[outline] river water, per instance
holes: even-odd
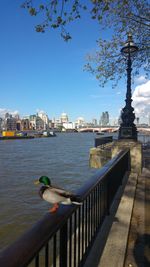
[[[12,140],[0,141],[0,249],[1,249],[12,243],[17,237],[28,229],[48,211],[49,204],[41,200],[38,193],[39,187],[34,185],[34,180],[38,179],[41,175],[45,175],[51,178],[52,183],[69,190],[74,191],[85,183],[92,175],[96,170],[89,168],[89,151],[91,147],[94,147],[94,140],[97,134],[91,133],[58,133],[57,137],[49,138],[38,138],[26,140]]]
[[[38,138],[26,140],[12,140],[0,141],[0,250],[1,250],[11,243],[19,236],[28,229],[48,211],[49,204],[41,200],[38,193],[39,187],[34,185],[34,180],[39,178],[41,175],[45,175],[51,178],[52,184],[55,184],[68,190],[74,191],[84,184],[97,170],[89,168],[89,149],[94,146],[95,133],[58,133],[57,137],[49,138]],[[138,138],[145,143],[145,136],[144,139]]]

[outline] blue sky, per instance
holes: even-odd
[[[104,88],[100,87],[97,80],[90,74],[83,70],[86,54],[96,48],[96,40],[101,32],[98,24],[86,17],[82,20],[77,21],[71,24],[69,28],[73,38],[70,42],[64,42],[61,37],[58,30],[49,30],[43,34],[35,32],[34,27],[39,18],[30,17],[25,10],[19,7],[23,0],[6,0],[1,2],[0,17],[1,32],[0,39],[0,110],[6,109],[12,111],[17,110],[21,116],[31,114],[35,114],[38,110],[42,110],[46,112],[50,118],[54,117],[58,118],[62,112],[66,112],[72,121],[82,115],[88,122],[95,118],[99,119],[102,112],[107,110],[113,118],[118,117],[120,109],[124,106],[124,102],[126,89],[125,83],[120,83],[116,89],[112,89],[112,85],[108,83]]]

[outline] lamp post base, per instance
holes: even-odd
[[[138,141],[137,140],[137,131],[136,126],[129,127],[127,126],[121,126],[119,129],[119,134],[118,139],[130,139]]]

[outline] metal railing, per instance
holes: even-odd
[[[47,214],[28,231],[13,244],[4,250],[0,255],[0,267],[23,267],[27,266],[44,267],[55,266],[66,267],[72,267],[83,266],[97,233],[101,226],[105,217],[109,214],[109,210],[115,195],[120,185],[125,174],[129,169],[129,151],[127,150],[121,152],[111,160],[92,177],[89,180],[77,193],[82,198],[83,202],[82,206],[72,205],[67,206],[61,205],[56,213],[51,214]]]

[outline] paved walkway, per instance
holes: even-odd
[[[137,188],[136,192],[135,199],[132,216],[130,231],[129,230],[129,235],[127,251],[124,267],[149,267],[150,265],[150,148],[146,148],[148,149],[143,150],[143,165],[144,167],[142,173],[138,178]]]
[[[122,200],[121,208],[124,210],[123,214],[120,213],[120,209],[117,210],[119,219],[115,223],[116,214],[114,219],[115,209],[117,208],[117,204],[113,207],[112,218],[110,213],[110,215],[106,221],[98,236],[96,240],[89,256],[84,267],[113,267],[111,266],[120,267],[150,267],[150,147],[143,150],[143,168],[142,173],[136,180],[136,184],[133,183],[134,181],[133,177],[125,178],[126,182],[124,183],[129,183],[129,187],[125,185],[125,192],[122,187],[122,193],[120,192],[116,198],[118,201],[120,197],[124,193]],[[117,225],[124,217],[124,222],[127,219],[125,218],[130,216],[131,213],[131,221],[125,225],[129,225],[129,233],[122,235],[122,231]],[[132,209],[133,210],[129,211],[130,204],[132,204]],[[130,203],[134,199],[134,204]],[[108,244],[105,246],[106,239]],[[115,249],[115,244],[118,249]],[[126,217],[124,216],[126,212]],[[113,221],[113,225],[111,225]],[[122,241],[120,245],[121,239]]]

